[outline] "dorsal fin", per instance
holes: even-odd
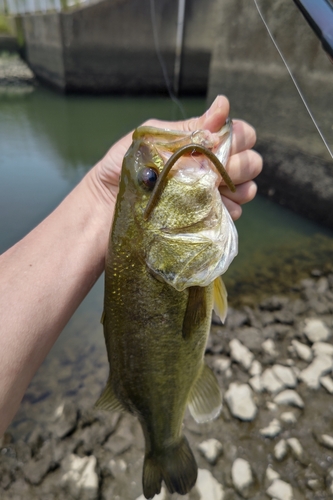
[[[224,323],[227,315],[228,304],[227,297],[227,291],[221,276],[220,276],[214,280],[214,305],[213,307],[214,311],[220,319],[222,323]]]
[[[198,325],[201,321],[205,319],[207,313],[206,300],[206,294],[205,287],[194,286],[189,288],[188,296],[188,300],[183,322],[183,328],[182,333],[184,339],[188,339],[190,336],[194,326]]]
[[[194,386],[191,392],[188,405],[192,417],[199,423],[203,423],[211,420],[217,417],[221,411],[222,407],[222,394],[216,378],[213,372],[207,365],[203,364],[201,373]]]

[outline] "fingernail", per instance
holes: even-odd
[[[205,114],[207,116],[205,117],[210,117],[215,111],[216,102],[218,101],[219,96],[217,96],[212,103],[208,109]]]

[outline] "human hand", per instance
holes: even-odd
[[[262,168],[262,157],[250,148],[254,146],[256,139],[255,129],[242,120],[233,120],[233,140],[230,158],[226,168],[237,189],[233,194],[226,186],[221,185],[220,190],[224,203],[235,221],[241,216],[242,210],[240,205],[251,201],[255,196],[257,189],[253,180],[260,172]],[[107,204],[114,206],[115,201],[118,191],[118,186],[123,158],[132,141],[132,133],[129,133],[112,146],[106,155],[96,166],[94,170],[97,182],[102,190],[103,198]],[[200,117],[178,122],[169,122],[152,119],[144,123],[146,125],[177,130],[190,131],[201,129],[207,129],[214,133],[221,129],[229,114],[229,101],[223,96],[218,96],[208,110]]]

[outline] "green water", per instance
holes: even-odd
[[[0,252],[4,251],[22,237],[50,212],[118,138],[149,117],[161,118],[171,120],[180,118],[179,113],[168,98],[142,98],[63,96],[42,89],[38,89],[28,95],[0,95]],[[269,290],[271,281],[282,283],[293,277],[298,269],[329,265],[332,242],[332,234],[324,229],[258,196],[255,201],[244,207],[243,216],[237,224],[240,238],[240,254],[228,272],[226,279],[232,301],[241,293],[249,294],[261,288]],[[29,409],[33,401],[48,400],[49,404],[44,404],[43,409],[54,407],[53,395],[55,384],[60,398],[64,394],[70,397],[76,393],[80,399],[87,397],[90,402],[100,390],[106,375],[106,358],[102,333],[99,321],[102,308],[103,283],[101,278],[68,324],[31,385],[15,423],[24,420],[22,412],[34,418]],[[183,104],[188,117],[202,113],[206,107],[204,99],[183,99]],[[89,385],[82,382],[88,373],[95,373],[99,366],[98,382]],[[70,367],[70,377],[58,375]],[[269,279],[263,278],[263,271],[267,266]],[[72,386],[73,378],[79,381]],[[47,382],[52,378],[53,387]],[[80,375],[85,365],[85,374]],[[282,276],[287,269],[287,277]],[[250,286],[241,287],[243,283]]]

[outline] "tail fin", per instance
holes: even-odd
[[[179,442],[175,445],[166,449],[159,455],[151,453],[145,456],[143,471],[143,488],[144,496],[148,499],[152,499],[154,495],[160,493],[162,480],[164,480],[167,488],[171,494],[175,492],[184,495],[189,492],[196,483],[198,470],[196,462],[193,454],[186,438],[183,436]]]

